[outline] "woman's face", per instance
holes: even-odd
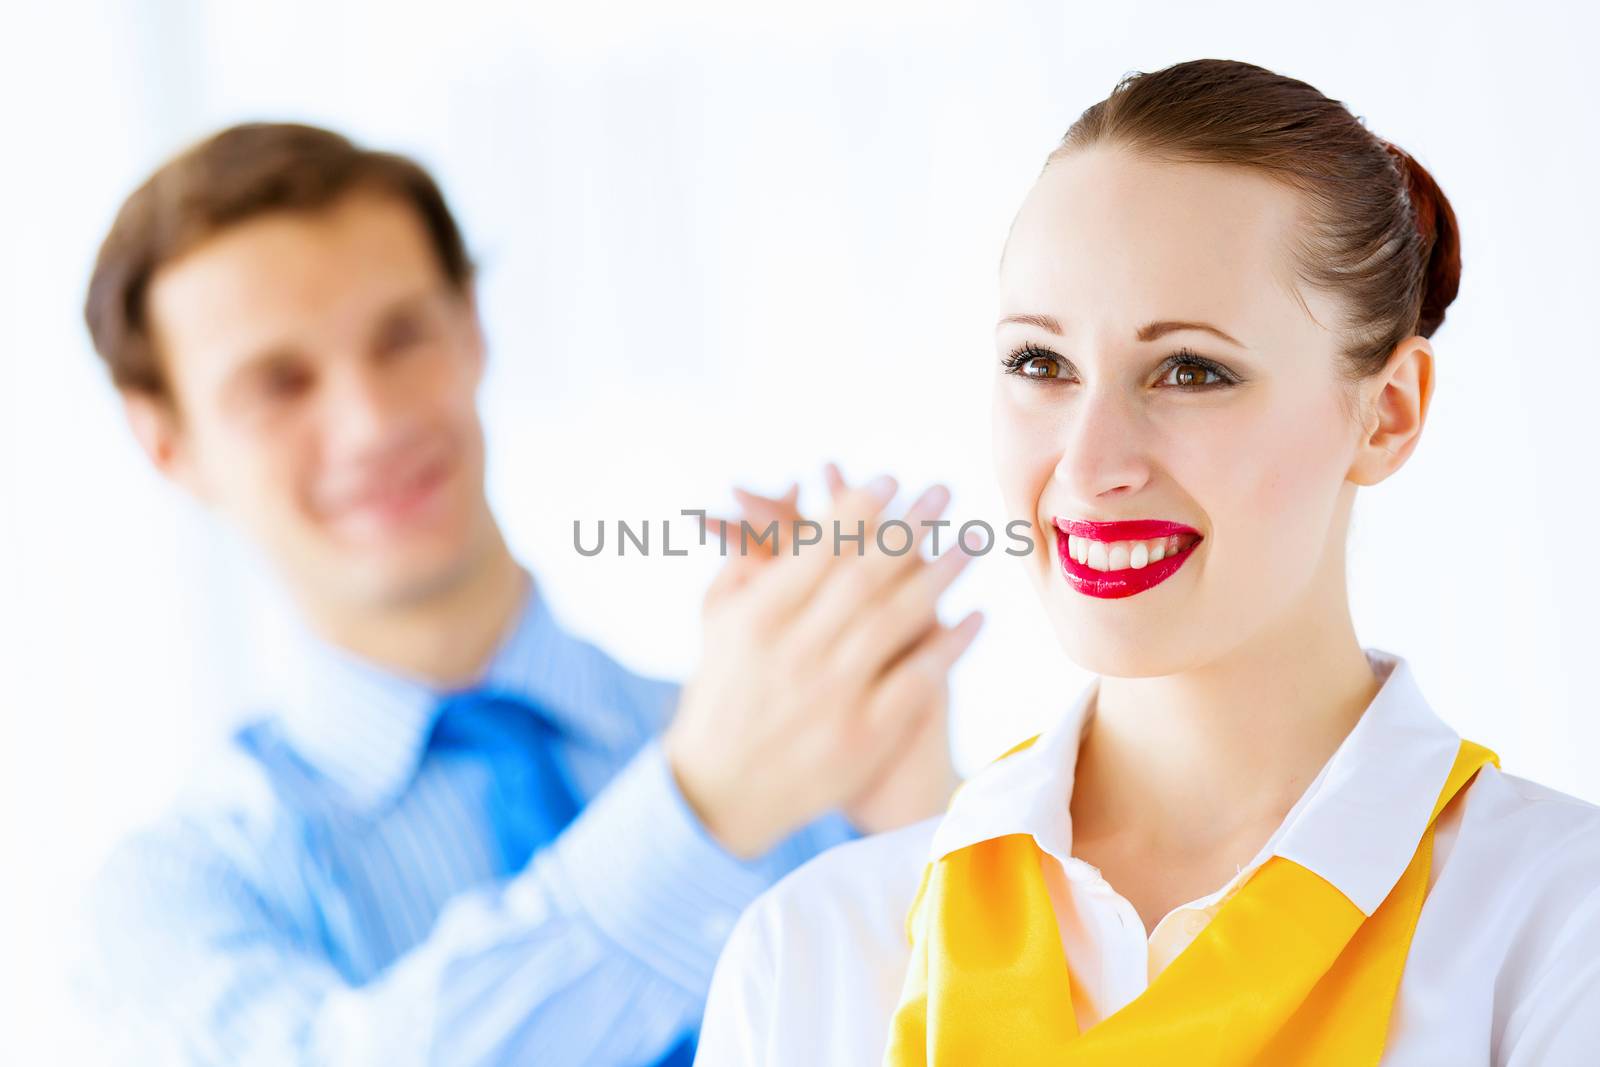
[[[1355,484],[1347,479],[1361,437],[1336,370],[1336,307],[1328,297],[1295,287],[1288,247],[1297,227],[1298,194],[1261,172],[1225,165],[1157,163],[1123,148],[1098,145],[1055,160],[1032,189],[1015,220],[1001,268],[993,422],[998,475],[1010,518],[1032,520],[1035,550],[1025,560],[1064,647],[1077,662],[1098,673],[1128,677],[1171,674],[1217,660],[1257,636],[1296,633],[1344,606],[1343,540]],[[1160,539],[1158,529],[1090,529],[1082,542],[1062,524],[1156,520],[1192,531]]]

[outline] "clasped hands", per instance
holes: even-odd
[[[713,836],[734,855],[751,859],[826,811],[838,809],[863,833],[885,831],[941,812],[956,783],[948,741],[948,671],[971,644],[983,621],[976,611],[947,627],[936,617],[937,600],[970,561],[971,551],[949,542],[931,559],[919,551],[949,502],[948,489],[929,487],[899,516],[911,530],[877,532],[898,486],[889,476],[852,488],[831,463],[824,469],[832,499],[826,513],[812,520],[828,533],[813,545],[789,540],[799,519],[797,487],[774,499],[735,489],[745,519],[760,533],[776,520],[779,537],[743,554],[737,520],[708,519],[727,536],[731,555],[704,596],[701,664],[685,686],[662,744],[682,794]],[[849,539],[835,542],[834,520]]]

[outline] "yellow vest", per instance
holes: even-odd
[[[1412,860],[1382,904],[1369,917],[1324,878],[1284,856],[1270,856],[1224,903],[1198,937],[1135,999],[1081,1033],[1076,1022],[1068,967],[1040,863],[1042,855],[1031,834],[1010,834],[962,847],[927,866],[906,922],[913,953],[892,1023],[884,1067],[1034,1067],[1143,1067],[1247,1065],[1353,1067],[1378,1063],[1412,935],[1426,894],[1435,819],[1486,762],[1500,766],[1496,753],[1464,739]]]

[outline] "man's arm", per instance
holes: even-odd
[[[537,1050],[540,1064],[650,1062],[697,1022],[718,950],[742,907],[799,861],[853,834],[838,812],[881,782],[930,716],[943,716],[942,688],[951,665],[976,634],[976,613],[953,628],[937,623],[936,600],[966,561],[958,552],[928,563],[914,553],[896,557],[869,547],[847,555],[823,550],[775,561],[707,607],[707,657],[660,739],[649,741],[523,874],[502,887],[465,894],[445,909],[428,937],[373,980],[356,985],[330,968],[314,908],[284,906],[293,889],[243,875],[262,857],[250,844],[134,863],[109,899],[122,916],[105,927],[119,987],[152,1016],[169,1018],[194,1042],[189,1058],[201,1062],[478,1063]],[[874,545],[867,528],[895,492],[890,478],[871,488],[840,492],[828,517],[856,527],[859,545]],[[940,513],[949,495],[927,492],[905,513],[908,521]]]
[[[656,741],[644,747],[553,843],[536,853],[524,873],[498,886],[467,892],[447,906],[429,935],[371,982],[356,986],[336,971],[312,929],[222,846],[193,827],[142,839],[120,853],[99,884],[101,966],[122,1017],[150,1037],[181,1045],[142,1061],[245,1064],[471,1064],[525,1060],[543,1065],[649,1063],[697,1024],[716,957],[741,908],[780,876],[817,851],[852,834],[842,819],[831,816],[809,824],[757,860],[740,861],[707,836],[680,795]]]

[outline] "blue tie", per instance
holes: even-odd
[[[559,736],[555,728],[536,707],[514,696],[487,690],[472,690],[447,696],[440,706],[429,749],[442,752],[456,751],[487,763],[491,774],[490,818],[499,852],[498,874],[514,874],[522,869],[536,850],[553,840],[578,812],[580,805],[552,753]]]
[[[520,871],[534,852],[555,838],[578,813],[580,804],[553,755],[553,747],[560,739],[556,728],[535,706],[516,696],[489,690],[471,690],[447,696],[441,704],[429,745],[431,751],[456,752],[486,761],[491,771],[491,821],[500,850],[500,873],[511,874]],[[692,1067],[698,1032],[691,1029],[652,1067]]]

